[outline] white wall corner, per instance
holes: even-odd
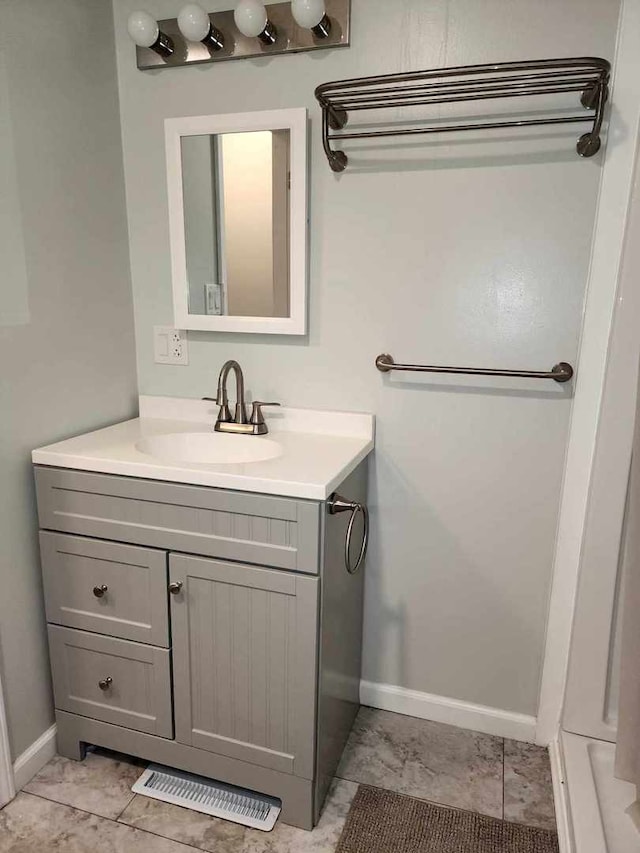
[[[564,767],[564,758],[561,741],[559,737],[551,741],[549,745],[549,751],[553,788],[554,803],[557,827],[559,848],[560,853],[575,853],[575,847],[571,828],[568,792]]]
[[[56,725],[54,724],[47,730],[15,760],[13,767],[15,789],[19,791],[56,755]]]
[[[406,689],[398,686],[372,682],[362,680],[360,688],[360,700],[363,705],[436,722],[447,724],[491,735],[527,742],[534,742],[536,726],[535,717],[422,692]]]

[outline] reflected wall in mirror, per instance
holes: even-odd
[[[178,328],[284,334],[303,334],[306,330],[306,110],[300,109],[166,120],[165,124],[175,323]]]

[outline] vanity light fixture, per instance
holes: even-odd
[[[210,12],[204,0],[176,0],[177,17],[157,20],[145,11],[134,12],[129,19],[129,32],[136,45],[136,63],[139,70],[152,70],[241,59],[348,47],[350,43],[351,0],[287,0],[265,3],[260,0],[230,0],[228,9]]]
[[[221,50],[224,46],[224,37],[221,31],[213,25],[207,12],[198,3],[189,3],[183,7],[178,16],[177,21],[180,32],[187,41],[194,42],[201,42],[209,48],[215,51]]]
[[[150,14],[143,10],[137,10],[130,14],[128,21],[128,32],[134,43],[140,47],[149,48],[163,58],[170,57],[174,52],[174,43],[172,39],[160,30],[158,23]]]
[[[331,22],[326,12],[326,8],[324,0],[292,0],[291,7],[293,18],[300,27],[310,29],[317,38],[328,38],[331,31]]]
[[[277,29],[269,19],[265,6],[260,0],[239,0],[234,11],[234,18],[236,25],[242,34],[248,37],[256,37],[266,45],[273,45],[277,39]]]

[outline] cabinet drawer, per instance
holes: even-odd
[[[173,737],[169,650],[79,631],[50,624],[48,631],[56,708],[106,722],[167,738]]]
[[[207,487],[176,484],[71,470],[36,466],[35,475],[40,526],[47,529],[165,549],[318,574],[319,568],[320,504],[316,502],[231,491]]]
[[[41,531],[40,540],[47,621],[57,624],[159,646],[168,646],[167,556],[165,552],[90,539]]]

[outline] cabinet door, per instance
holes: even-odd
[[[319,580],[315,578],[237,564],[171,554],[170,559],[170,582],[183,585],[171,598],[176,736],[179,742],[279,771],[312,780],[314,770],[316,711],[318,607]]]

